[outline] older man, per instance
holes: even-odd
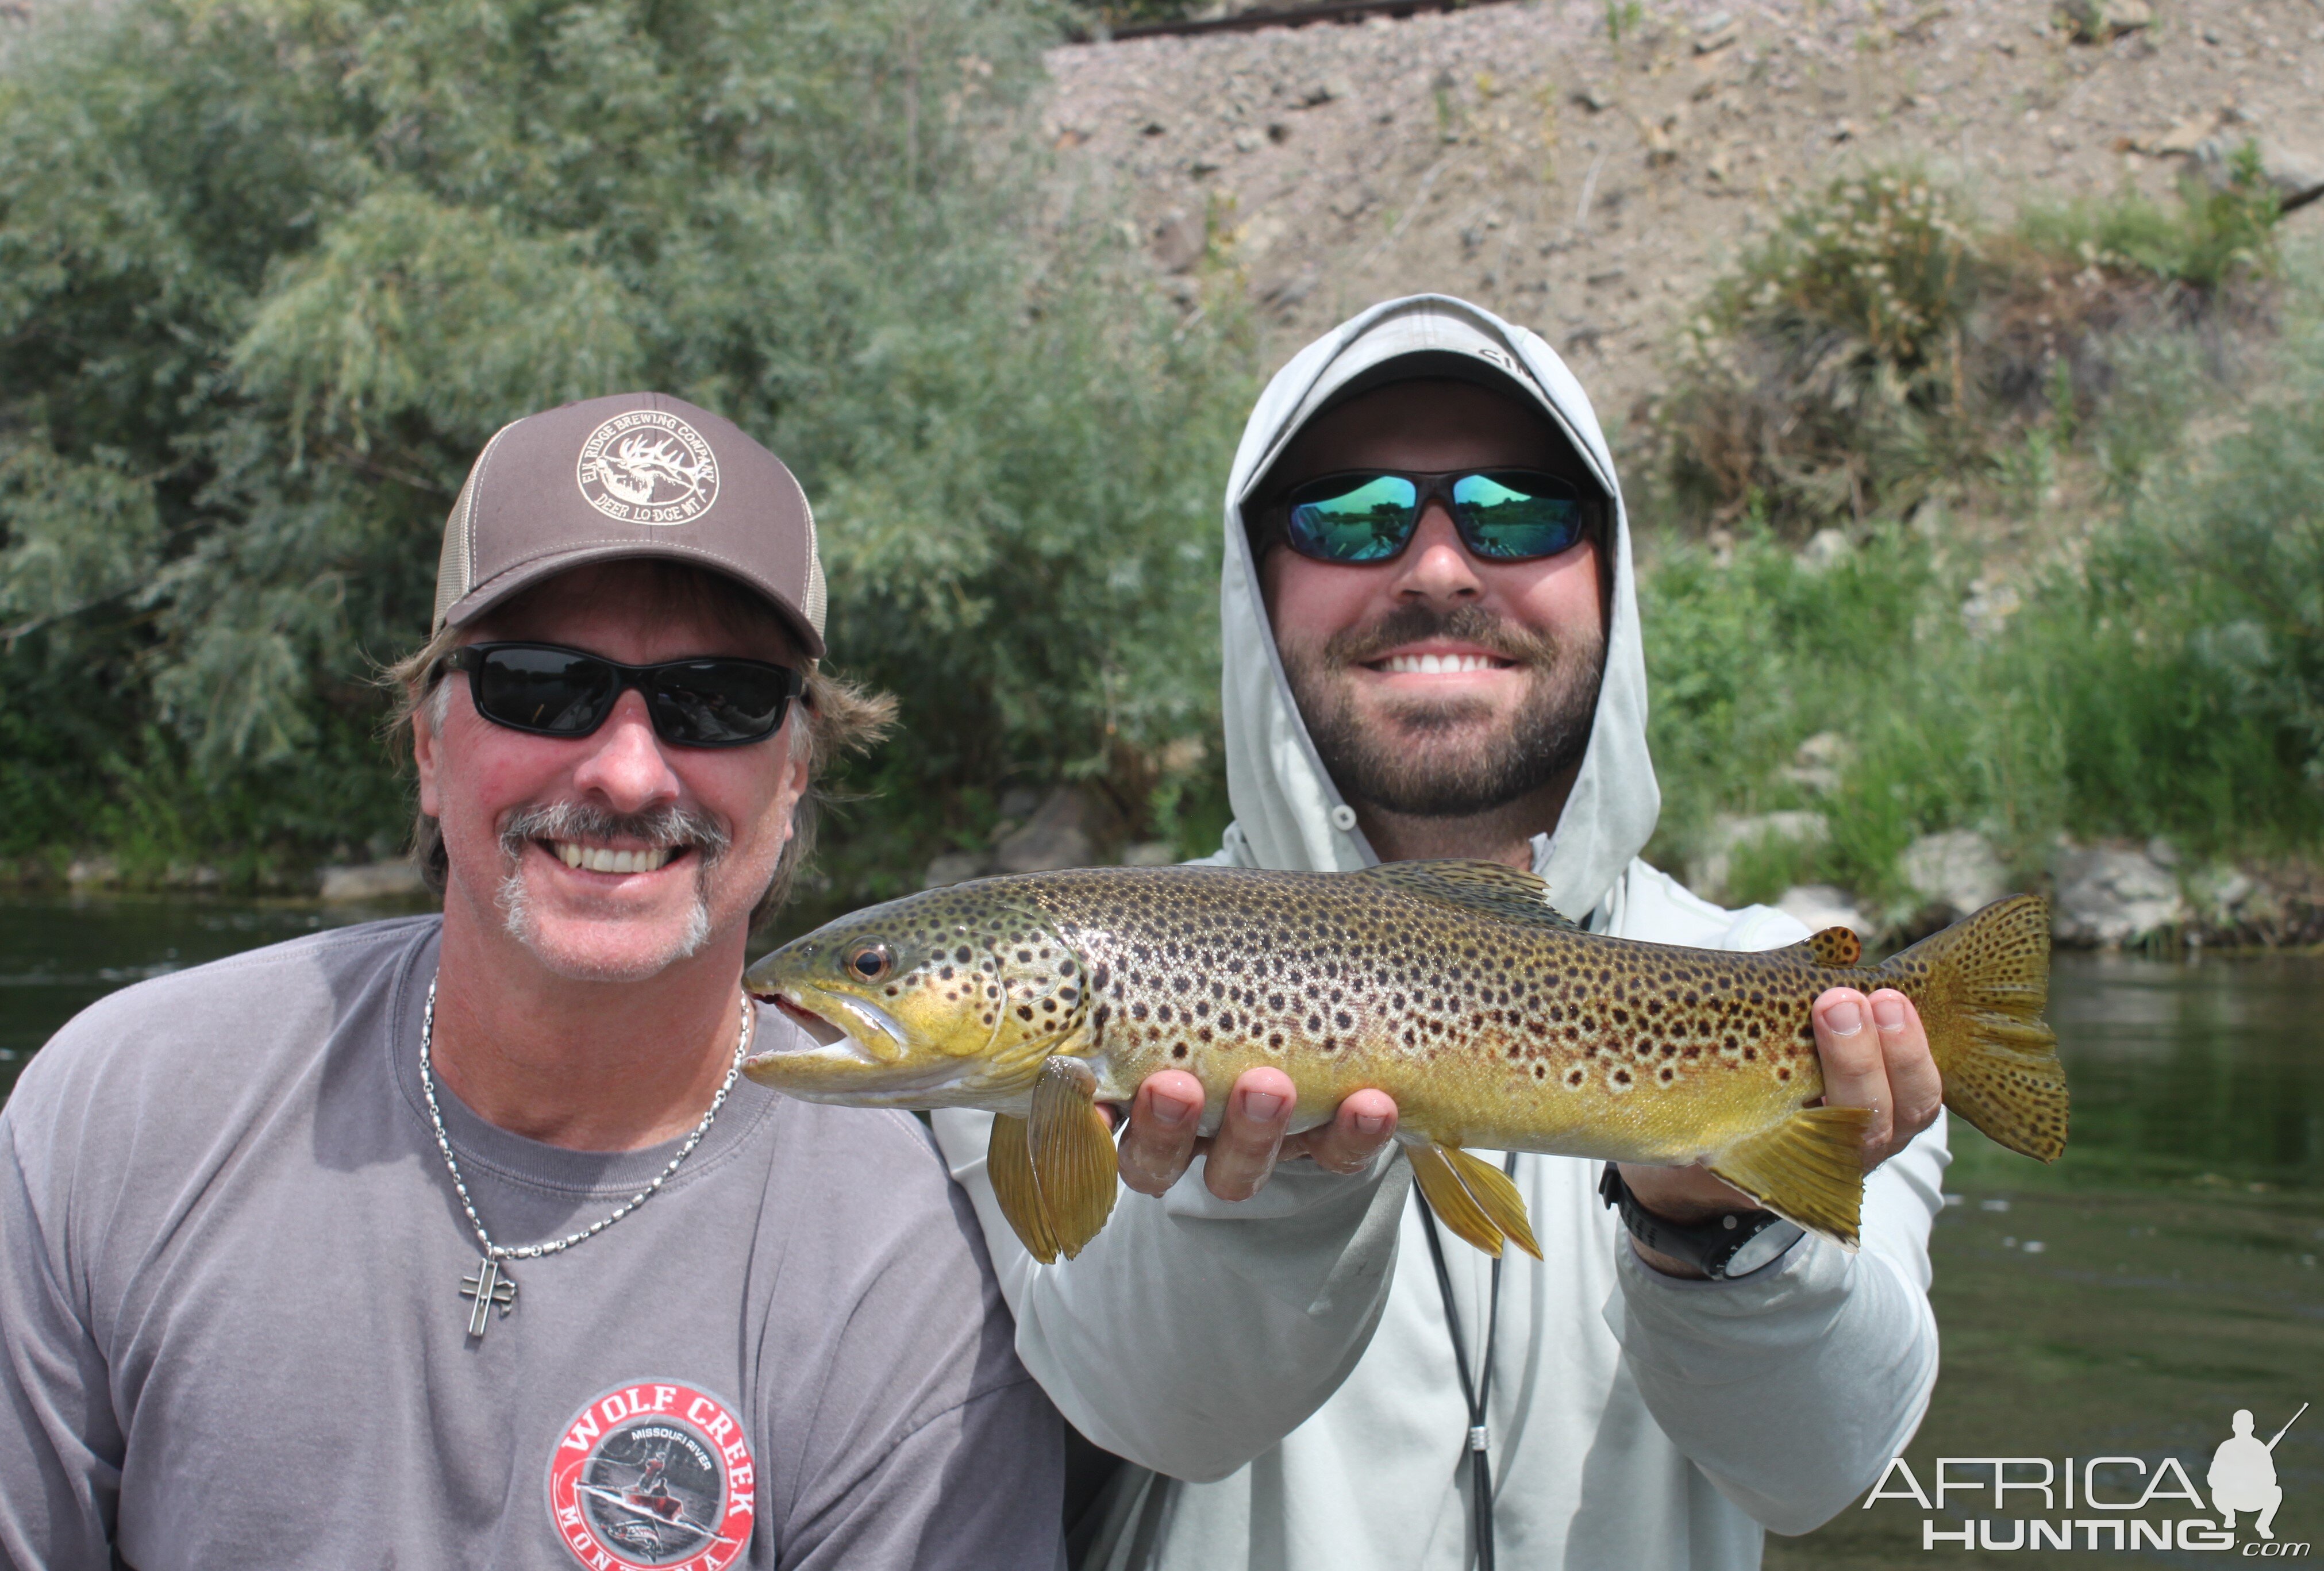
[[[1028,1366],[1091,1438],[1168,1477],[1127,1473],[1093,1528],[1090,1564],[1231,1571],[1536,1566],[1753,1567],[1766,1530],[1803,1532],[1865,1488],[1919,1422],[1937,1366],[1925,1245],[1944,1161],[1940,1084],[1916,1016],[1902,995],[1835,988],[1817,1001],[1814,1029],[1831,1102],[1874,1108],[1861,1252],[1803,1236],[1703,1171],[1511,1157],[1546,1260],[1494,1262],[1437,1230],[1410,1195],[1407,1166],[1376,1159],[1396,1110],[1378,1091],[1351,1097],[1334,1123],[1284,1148],[1291,1088],[1277,1070],[1247,1072],[1192,1173],[1202,1089],[1185,1074],[1157,1074],[1139,1090],[1120,1161],[1133,1196],[1077,1260],[1042,1267],[1022,1251],[990,1197],[978,1116],[937,1114],[938,1139],[977,1199]],[[1222,609],[1227,766],[1236,821],[1215,863],[1326,871],[1423,856],[1491,859],[1538,871],[1555,907],[1598,932],[1708,948],[1766,949],[1806,936],[1799,923],[1769,909],[1720,910],[1637,859],[1657,816],[1627,521],[1608,448],[1579,384],[1541,340],[1460,300],[1425,296],[1370,309],[1303,352],[1274,379],[1250,421],[1228,489]]]
[[[885,707],[819,674],[825,591],[807,501],[786,468],[727,421],[666,396],[632,394],[567,406],[505,427],[479,456],[447,526],[431,642],[398,669],[420,777],[420,853],[444,892],[444,914],[338,930],[139,985],[88,1009],[38,1055],[0,1120],[0,1564],[25,1567],[317,1566],[1035,1566],[1056,1565],[1061,1440],[1056,1414],[1019,1366],[973,1217],[911,1118],[792,1103],[735,1078],[743,1054],[792,1027],[752,1007],[737,986],[748,930],[795,866],[817,767],[879,730]]]

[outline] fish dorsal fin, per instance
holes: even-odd
[[[1858,967],[1862,952],[1862,942],[1854,932],[1843,925],[1835,925],[1820,931],[1778,952],[1828,969],[1852,969]]]
[[[1572,929],[1575,925],[1547,903],[1545,884],[1536,876],[1504,864],[1475,860],[1426,860],[1382,863],[1351,876],[1371,878],[1438,903],[1562,929]]]

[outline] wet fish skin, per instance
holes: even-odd
[[[1126,1102],[1151,1072],[1183,1068],[1205,1087],[1204,1132],[1215,1129],[1236,1077],[1259,1064],[1286,1070],[1297,1090],[1294,1129],[1326,1122],[1351,1091],[1377,1087],[1397,1098],[1402,1140],[1431,1202],[1480,1248],[1531,1240],[1516,1191],[1463,1148],[1531,1151],[1643,1162],[1703,1162],[1773,1208],[1852,1245],[1860,1195],[1861,1111],[1817,1107],[1823,1089],[1809,1011],[1830,986],[1896,987],[1920,1006],[1952,1107],[2005,1144],[2049,1160],[2065,1141],[2066,1095],[2046,1024],[2047,906],[2025,896],[2001,903],[1876,968],[1855,969],[1859,946],[1843,928],[1762,954],[1702,951],[1587,934],[1548,908],[1538,879],[1497,864],[1425,861],[1329,875],[1232,868],[1097,868],[988,879],[924,893],[844,918],[768,956],[746,978],[754,992],[846,1034],[840,1042],[752,1060],[752,1078],[808,1099],[922,1107],[979,1106],[1029,1128],[995,1133],[994,1181],[1028,1245],[1071,1255],[1102,1226],[1095,1142],[1106,1138],[1094,1100]],[[1111,1205],[1111,1143],[1105,1140],[1103,1207]]]

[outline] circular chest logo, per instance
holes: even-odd
[[[549,1508],[558,1534],[585,1566],[638,1568],[684,1566],[689,1571],[720,1571],[739,1560],[748,1548],[755,1511],[755,1470],[744,1428],[726,1402],[683,1383],[641,1383],[617,1387],[591,1401],[567,1428],[553,1453],[549,1481]]]
[[[584,498],[601,513],[621,521],[658,525],[683,524],[701,516],[716,500],[720,477],[715,455],[708,443],[687,422],[663,410],[632,410],[616,416],[597,427],[582,446],[576,477]]]

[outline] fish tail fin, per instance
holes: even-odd
[[[1858,1245],[1863,1182],[1862,1140],[1873,1115],[1868,1108],[1814,1107],[1804,1108],[1775,1126],[1751,1136],[1713,1157],[1707,1164],[1711,1172],[1789,1220],[1852,1248]]]
[[[1896,986],[1919,1004],[1948,1107],[1999,1144],[2044,1162],[2053,1161],[2065,1149],[2070,1098],[2052,1030],[2042,1017],[2047,997],[2050,944],[2049,906],[2036,896],[2006,898],[1914,945],[1877,968],[1878,985]]]
[[[1538,1259],[1542,1258],[1521,1194],[1505,1173],[1455,1146],[1435,1144],[1415,1144],[1404,1148],[1423,1195],[1433,1213],[1458,1236],[1489,1255],[1499,1257],[1506,1241]]]

